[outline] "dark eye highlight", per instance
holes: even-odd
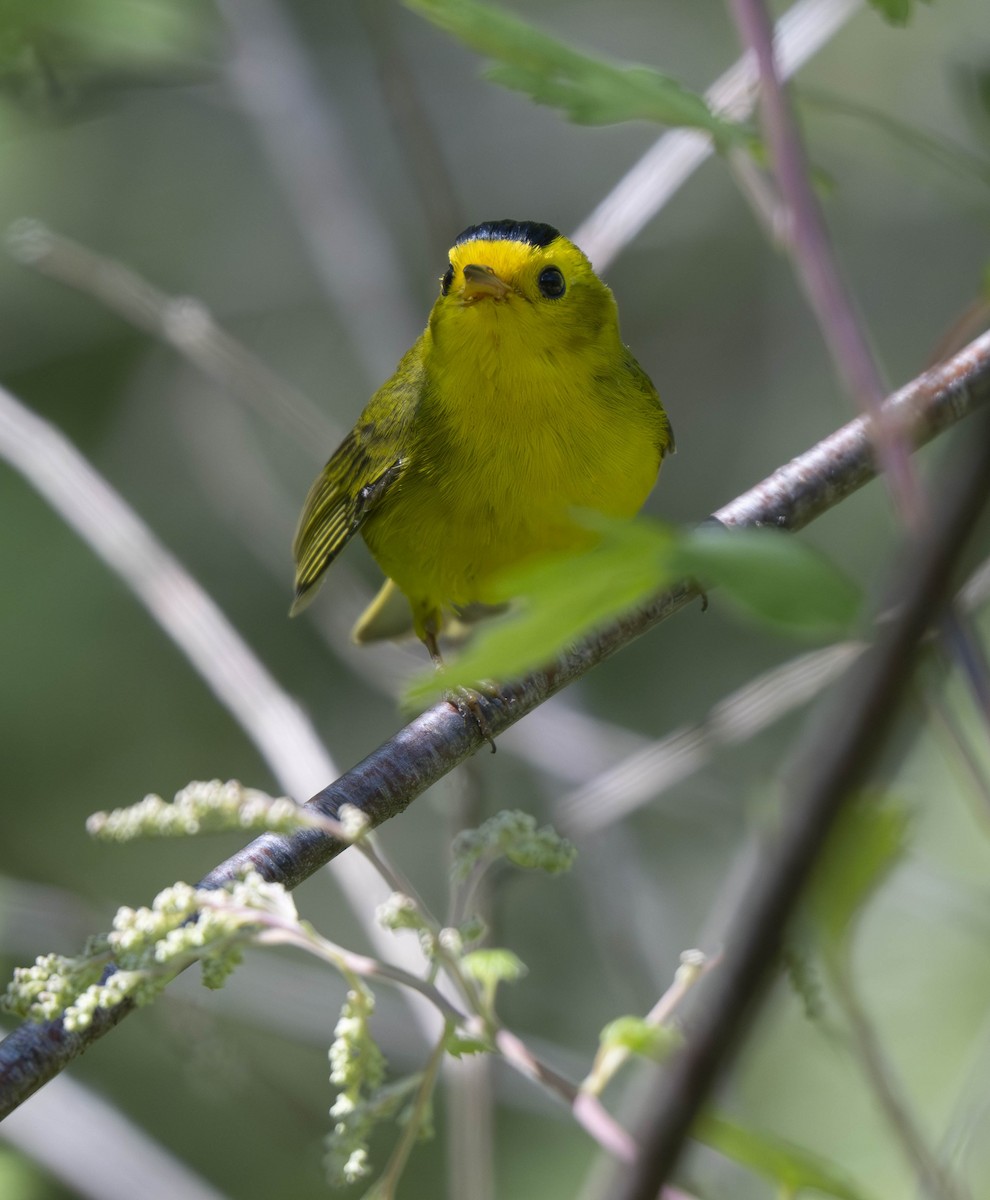
[[[563,274],[558,268],[551,266],[543,269],[537,279],[538,288],[543,296],[549,299],[558,299],[565,293],[566,286]]]
[[[441,295],[446,296],[448,293],[453,281],[453,267],[449,265],[446,271],[440,281]]]

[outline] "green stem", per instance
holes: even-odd
[[[452,1025],[447,1023],[426,1065],[414,1098],[412,1110],[397,1144],[381,1177],[368,1194],[367,1200],[394,1200],[395,1192],[413,1147],[422,1129],[444,1055],[446,1044]]]
[[[881,1045],[875,1029],[859,997],[847,961],[827,956],[827,970],[837,1000],[847,1022],[856,1053],[856,1058],[879,1106],[905,1157],[917,1175],[920,1186],[931,1200],[965,1200],[965,1195],[939,1162],[928,1145],[893,1077],[893,1069]]]

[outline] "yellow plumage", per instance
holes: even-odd
[[[663,455],[673,447],[670,426],[653,385],[621,341],[615,300],[579,249],[549,226],[504,220],[472,227],[458,238],[425,332],[400,362],[394,375],[376,394],[314,485],[304,507],[293,547],[297,566],[295,613],[307,602],[330,562],[358,528],[384,572],[409,601],[415,631],[437,659],[436,639],[447,612],[495,600],[491,582],[506,568],[536,556],[581,546],[590,535],[571,515],[578,508],[618,517],[634,516],[654,484]],[[357,630],[367,637],[375,621],[362,617]]]

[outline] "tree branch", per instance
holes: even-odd
[[[485,744],[479,729],[444,702],[411,722],[354,768],[311,799],[309,804],[333,817],[344,802],[361,808],[374,827],[399,814],[421,793]],[[865,418],[854,420],[713,515],[726,526],[766,525],[794,530],[803,527],[873,478],[877,470]],[[684,584],[657,595],[652,601],[581,643],[551,667],[478,700],[492,734],[497,735],[568,684],[691,601],[698,593],[692,585]],[[925,443],[990,399],[990,337],[987,333],[948,362],[925,373],[890,398],[884,406],[891,419],[900,422],[913,446]],[[130,1010],[127,1006],[99,1014],[83,1033],[68,1034],[58,1022],[23,1025],[0,1044],[0,1119],[112,1027]],[[304,830],[290,836],[264,835],[214,869],[203,881],[203,886],[219,886],[250,867],[292,889],[347,846],[317,830]]]

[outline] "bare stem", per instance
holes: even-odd
[[[889,1125],[926,1194],[933,1200],[965,1200],[965,1194],[935,1158],[894,1080],[893,1071],[857,992],[848,963],[829,960],[828,973],[837,999],[847,1021],[856,1052],[855,1056]]]
[[[797,271],[844,386],[862,411],[871,415],[878,455],[889,479],[895,502],[909,529],[919,529],[923,514],[923,498],[909,457],[909,445],[902,430],[882,416],[882,402],[887,391],[850,295],[840,275],[821,210],[813,192],[806,156],[794,116],[786,97],[774,49],[773,28],[763,0],[729,0],[742,37],[755,56],[759,71],[764,122],[780,191],[789,213],[790,241]]]
[[[444,1056],[448,1029],[443,1034],[437,1042],[428,1060],[414,1098],[412,1111],[404,1123],[402,1134],[381,1177],[372,1189],[370,1195],[375,1200],[392,1200],[413,1147],[421,1132]]]

